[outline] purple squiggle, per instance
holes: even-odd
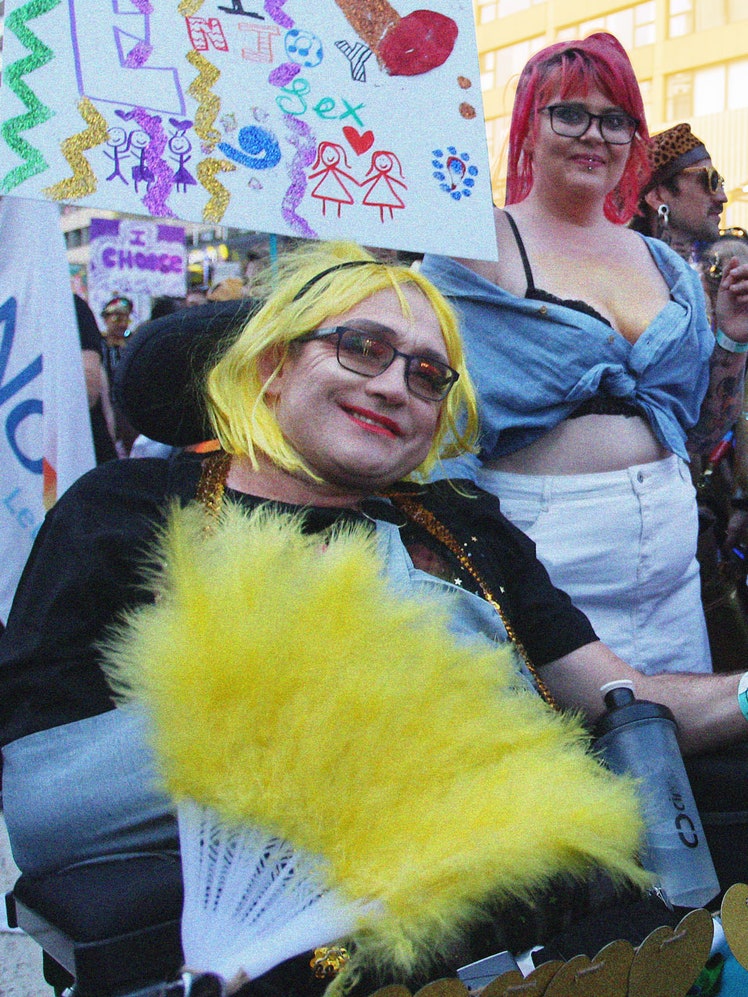
[[[278,66],[269,74],[268,81],[273,86],[283,87],[293,80],[296,75],[300,72],[301,68],[297,63],[286,62]]]
[[[295,23],[293,19],[282,10],[286,0],[265,0],[264,5],[264,10],[272,19],[275,23],[282,27],[289,29],[293,27]]]
[[[129,0],[140,14],[147,15],[153,13],[153,6],[150,0]]]
[[[124,68],[140,69],[146,63],[153,51],[153,46],[144,41],[139,41],[130,51],[123,63]]]
[[[303,217],[299,215],[296,209],[303,199],[308,184],[305,169],[313,163],[316,156],[316,138],[307,124],[295,116],[287,114],[283,116],[290,134],[287,141],[296,148],[296,152],[287,170],[292,180],[282,200],[281,211],[283,219],[300,236],[306,238],[318,238],[317,234]],[[264,10],[276,24],[287,29],[294,28],[295,21],[282,10],[286,0],[264,0]],[[269,74],[268,81],[275,86],[282,87],[292,80],[301,69],[294,63],[286,63],[277,67]]]
[[[300,236],[306,238],[318,238],[317,233],[311,228],[306,220],[297,213],[296,209],[303,199],[307,184],[305,169],[313,163],[316,155],[316,138],[307,124],[294,115],[284,115],[284,120],[291,134],[288,140],[297,150],[288,168],[291,181],[282,201],[282,216],[289,226]]]
[[[173,186],[173,171],[162,157],[167,143],[167,136],[164,130],[159,116],[150,115],[142,108],[135,108],[132,113],[132,117],[151,140],[145,151],[145,161],[155,179],[150,183],[142,202],[153,217],[177,217],[166,202]]]

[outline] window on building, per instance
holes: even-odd
[[[669,37],[673,38],[718,27],[743,20],[748,19],[748,0],[670,0],[669,11]]]
[[[531,55],[543,48],[545,44],[545,35],[540,35],[500,49],[495,52],[494,89],[504,89],[508,83],[518,77]]]
[[[598,17],[559,29],[556,33],[556,39],[560,41],[586,37],[596,31],[607,31],[615,35],[624,47],[628,50],[645,45],[655,44],[656,36],[655,24],[656,8],[655,0],[648,0],[607,15]]]
[[[489,51],[480,55],[479,60],[481,88],[484,93],[496,88],[495,77],[496,51]]]
[[[695,71],[693,75],[693,106],[692,113],[696,116],[704,115],[723,110],[725,106],[726,88],[726,69],[723,65]]]
[[[651,79],[639,81],[638,80],[644,108],[646,121],[649,122],[653,120],[653,115],[652,96],[653,92]]]
[[[477,0],[476,5],[477,23],[480,25],[488,23],[497,19],[509,16],[520,11],[526,10],[533,6],[546,2],[546,0]]]
[[[735,109],[748,107],[748,59],[742,59],[728,64],[727,81],[727,109]]]
[[[671,120],[679,120],[688,119],[692,114],[693,74],[690,71],[669,75],[666,84],[666,119]]]
[[[640,47],[646,45],[654,44],[656,39],[656,29],[655,25],[656,9],[656,5],[655,0],[648,0],[650,1],[638,4],[634,7],[634,34],[633,47]]]
[[[748,19],[748,0],[728,0],[728,5],[727,17],[729,24],[738,21]]]
[[[478,0],[477,7],[477,23],[480,25],[489,23],[497,18],[497,5],[496,0]]]
[[[667,104],[666,111],[668,120],[681,120],[700,115],[717,113],[727,109],[735,109],[748,107],[748,59],[741,59],[717,66],[707,67],[691,72],[684,72],[668,76],[666,82]]]
[[[711,28],[723,26],[725,23],[725,5],[724,0],[695,0],[695,9],[694,26],[696,32],[707,30]]]

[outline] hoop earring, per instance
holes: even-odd
[[[669,228],[669,218],[670,210],[668,204],[662,203],[657,207],[657,238],[668,245],[671,245],[672,237]]]

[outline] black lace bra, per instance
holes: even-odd
[[[536,288],[531,268],[524,244],[515,221],[509,213],[505,211],[518,248],[524,269],[527,285],[525,293],[525,299],[537,300],[560,305],[585,314],[598,320],[613,328],[611,322],[585,301],[573,299],[563,299],[549,292]],[[567,418],[574,418],[589,414],[623,415],[627,417],[642,415],[642,410],[634,404],[622,398],[600,392],[580,404]]]
[[[535,287],[532,271],[524,244],[515,221],[511,215],[505,211],[518,248],[524,269],[527,286],[524,298],[537,300],[560,305],[581,312],[602,322],[612,328],[610,321],[599,313],[594,307],[583,301],[574,299],[563,299],[551,293]]]

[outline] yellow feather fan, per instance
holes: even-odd
[[[327,885],[349,901],[374,902],[378,913],[362,917],[354,935],[357,958],[407,970],[448,944],[487,899],[527,897],[559,872],[581,876],[598,865],[617,878],[645,881],[634,859],[642,829],[633,786],[603,769],[587,751],[586,736],[576,720],[556,714],[517,679],[508,646],[458,642],[448,628],[451,601],[445,597],[407,597],[389,587],[372,536],[354,527],[324,536],[303,534],[299,519],[261,509],[250,514],[226,502],[216,529],[206,535],[204,511],[198,507],[174,511],[158,551],[157,602],[134,613],[108,651],[108,674],[123,697],[144,703],[153,721],[153,741],[167,787],[174,797],[210,806],[228,823],[260,827],[316,858]]]

